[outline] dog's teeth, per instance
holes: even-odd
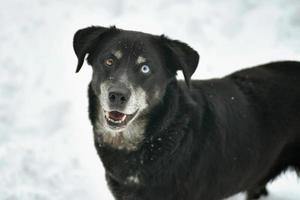
[[[127,116],[127,115],[124,114],[124,116],[121,116],[123,117],[119,120],[115,120],[111,118],[110,119],[109,112],[105,112],[105,116],[108,121],[119,124],[125,121]]]
[[[107,118],[108,120],[114,123],[122,123],[123,120],[120,120],[116,121],[108,117]]]

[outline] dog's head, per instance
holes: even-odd
[[[138,32],[122,30],[114,27],[107,28],[98,26],[94,26],[77,31],[74,37],[73,46],[78,59],[77,72],[81,69],[86,55],[88,64],[92,66],[93,72],[91,86],[94,93],[99,98],[98,119],[97,128],[101,133],[106,135],[109,143],[122,143],[135,144],[141,141],[143,137],[143,132],[147,119],[146,114],[163,99],[168,84],[176,79],[176,70],[182,70],[187,84],[189,86],[190,79],[196,68],[198,63],[199,57],[196,51],[191,48],[186,44],[176,40],[169,39],[163,36],[159,36]],[[125,145],[118,144],[119,149]]]

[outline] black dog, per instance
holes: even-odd
[[[79,71],[88,53],[87,61],[93,67],[93,76],[89,88],[89,115],[94,131],[95,145],[104,165],[109,186],[116,199],[121,200],[219,200],[246,190],[249,199],[255,199],[267,193],[266,184],[288,168],[300,170],[300,63],[289,61],[266,64],[237,72],[223,78],[203,81],[189,81],[196,68],[199,58],[198,53],[186,44],[163,36],[157,36],[139,32],[129,31],[114,28],[91,27],[77,31],[74,37],[74,49],[78,59],[77,73]],[[185,82],[176,81],[176,70],[182,70],[185,77]]]

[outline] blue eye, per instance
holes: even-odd
[[[141,72],[145,74],[151,73],[150,72],[150,67],[147,65],[143,65],[141,68]]]

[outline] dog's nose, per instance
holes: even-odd
[[[112,107],[113,106],[120,106],[127,103],[128,100],[130,96],[130,91],[126,88],[111,88],[108,95],[109,97],[109,101]]]
[[[109,99],[111,103],[119,104],[123,104],[126,103],[128,98],[126,94],[122,93],[114,92],[110,92],[109,95]]]

